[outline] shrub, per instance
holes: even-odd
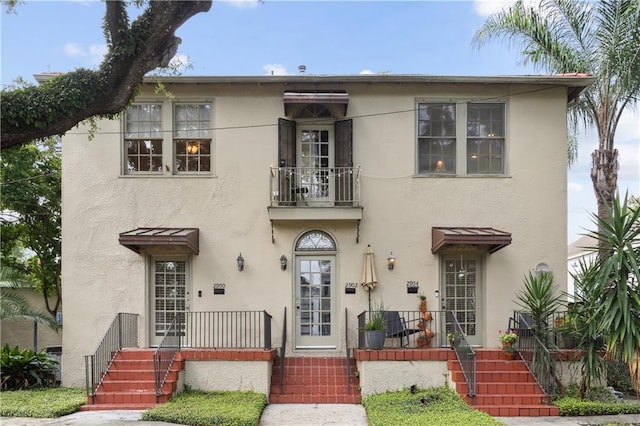
[[[52,388],[46,389],[42,388],[33,390],[5,391],[0,393],[1,402],[0,407],[0,415],[8,417],[54,418],[70,414],[79,410],[80,406],[87,402],[86,391],[81,388]]]
[[[159,421],[189,425],[212,425],[249,426],[258,425],[262,411],[267,404],[266,395],[253,392],[210,392],[189,390],[180,394],[165,404],[153,408],[143,413],[142,420],[149,421]]]
[[[614,389],[627,394],[634,394],[635,392],[631,378],[628,364],[616,361],[607,361],[607,385],[613,387]]]
[[[36,352],[30,349],[20,350],[17,346],[12,349],[7,343],[2,349],[0,353],[0,387],[3,391],[8,390],[20,390],[38,387],[51,387],[55,385],[55,374],[58,362],[49,355],[43,352]]]
[[[499,425],[504,424],[482,412],[473,410],[451,389],[444,387],[439,387],[422,390],[417,389],[397,391],[371,395],[364,398],[363,403],[371,426],[406,425],[455,425],[459,426],[480,425]]]
[[[574,397],[565,397],[554,402],[559,407],[561,416],[585,416],[604,415],[627,414],[640,414],[640,403],[634,402],[616,402],[612,403],[608,402],[580,400]]]

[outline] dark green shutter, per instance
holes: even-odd
[[[336,121],[334,129],[335,137],[335,153],[334,164],[336,168],[335,187],[335,199],[336,205],[352,205],[353,197],[353,183],[354,181],[352,173],[353,163],[353,152],[352,133],[353,119]]]

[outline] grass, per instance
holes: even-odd
[[[151,421],[161,421],[196,426],[222,425],[235,426],[250,426],[259,424],[261,414],[267,403],[266,395],[253,392],[245,392],[235,391],[231,392],[199,391],[189,390],[180,394],[164,404],[153,408],[143,413],[142,420]]]
[[[415,393],[411,393],[409,389],[367,396],[362,400],[369,419],[369,426],[418,425],[424,426],[435,425],[468,426],[481,425],[485,426],[496,425],[505,425],[500,421],[493,418],[487,414],[470,408],[454,391],[446,387],[425,389],[418,389]]]
[[[6,391],[0,392],[0,415],[7,417],[55,418],[76,412],[87,401],[86,392],[83,388],[50,388],[46,389],[13,391]]]

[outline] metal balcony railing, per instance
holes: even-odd
[[[271,322],[272,316],[265,311],[216,311],[214,312],[187,312],[181,342],[182,347],[226,349],[271,349]]]
[[[308,167],[272,167],[270,171],[270,207],[360,207],[360,167],[350,167],[314,168]]]

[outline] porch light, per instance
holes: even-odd
[[[288,261],[287,257],[283,254],[280,258],[280,262],[281,270],[286,270],[287,266],[287,261]]]
[[[387,257],[388,269],[393,271],[396,258],[394,257],[392,252],[390,252],[390,255]]]
[[[244,258],[243,258],[241,253],[240,253],[236,260],[237,260],[238,271],[243,271],[244,267]]]

